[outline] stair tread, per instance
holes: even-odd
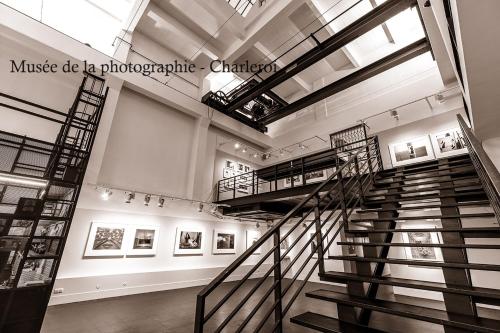
[[[299,315],[295,316],[290,319],[292,323],[298,324],[306,327],[318,330],[322,332],[334,333],[338,333],[345,332],[345,329],[351,329],[351,331],[354,329],[361,329],[365,332],[372,333],[383,333],[384,331],[372,328],[362,325],[352,324],[341,321],[335,318],[330,317],[316,313],[310,312],[306,312]]]
[[[450,171],[450,173],[453,172],[461,173],[466,172],[475,171],[473,164],[456,164],[458,165],[449,166],[439,169],[435,166],[431,167],[426,167],[419,169],[398,171],[394,172],[394,175],[389,175],[383,171],[378,174],[379,179],[397,177],[403,177],[414,176],[422,174],[442,172],[460,168],[466,169],[468,170],[454,171]],[[403,173],[400,175],[396,176],[395,173]],[[443,174],[439,176],[444,176]]]
[[[434,215],[412,216],[404,217],[382,218],[371,218],[351,219],[350,222],[364,222],[383,221],[387,221],[410,220],[433,219],[463,218],[486,217],[495,217],[494,213],[473,213],[469,214],[463,214],[443,216],[444,215]]]
[[[500,271],[500,265],[485,264],[471,263],[447,263],[435,261],[415,260],[395,258],[372,258],[353,256],[329,256],[329,259],[342,260],[364,262],[379,262],[391,264],[420,266],[437,267],[457,268],[477,270]]]
[[[473,249],[471,248],[478,249],[500,249],[500,244],[496,245],[490,244],[451,244],[429,243],[406,243],[396,242],[392,243],[374,242],[369,242],[365,243],[361,242],[337,242],[338,245],[363,246],[384,246],[407,247],[426,247],[449,248],[462,248],[469,249],[467,248]]]
[[[498,289],[464,286],[435,282],[409,279],[397,278],[388,276],[380,277],[376,277],[364,276],[352,273],[342,272],[335,272],[331,271],[320,274],[320,278],[332,282],[338,282],[345,283],[345,281],[357,281],[383,284],[408,288],[418,289],[467,295],[470,296],[483,297],[495,299],[500,299],[500,290]]]
[[[409,181],[413,181],[421,179],[430,178],[434,178],[447,177],[452,176],[461,175],[474,172],[475,174],[475,169],[470,169],[466,170],[453,172],[450,172],[446,174],[442,175],[430,175],[417,178],[417,177],[410,178],[406,178],[401,180],[392,181],[380,182],[385,178],[380,178],[376,180],[375,181],[375,186],[382,185],[387,185]],[[447,182],[455,180],[452,178],[450,179],[446,179]],[[390,176],[386,176],[386,178],[393,178]],[[436,182],[442,182],[444,181],[440,181],[436,180]],[[408,184],[402,184],[402,186],[405,185],[410,185]],[[476,177],[478,176],[473,176]]]
[[[437,193],[411,196],[403,197],[395,199],[390,199],[370,200],[364,201],[365,205],[377,204],[390,203],[397,203],[403,201],[419,200],[428,199],[448,198],[455,197],[460,197],[476,195],[485,195],[485,193],[482,189],[481,191],[470,191],[451,194],[444,194],[444,195]]]
[[[474,228],[446,228],[448,229],[440,228],[425,228],[391,229],[387,229],[365,230],[356,230],[352,229],[344,231],[347,233],[378,233],[401,232],[417,232],[421,231],[430,232],[491,232],[500,233],[500,227],[476,227]]]
[[[446,208],[450,207],[471,206],[489,206],[490,202],[487,200],[479,200],[477,201],[465,202],[461,202],[454,204],[436,204],[421,206],[400,207],[388,208],[384,209],[378,208],[368,208],[355,211],[358,213],[370,213],[385,212],[403,210],[414,210],[430,208]]]
[[[411,187],[425,185],[444,183],[452,181],[453,182],[469,180],[479,180],[478,176],[465,176],[463,177],[456,177],[451,179],[437,180],[431,180],[423,182],[412,183],[406,184],[402,184],[395,188],[404,187]],[[376,185],[389,185],[394,182],[390,181],[392,182],[376,182],[372,185],[378,186]],[[444,177],[442,176],[437,176],[440,177]]]
[[[322,289],[310,292],[306,292],[306,296],[332,302],[364,308],[386,313],[433,323],[442,325],[443,324],[479,332],[500,332],[500,321],[488,318],[474,317],[460,314],[454,315],[442,310],[384,300],[372,300],[360,297],[352,296],[343,293]]]
[[[451,186],[439,186],[423,188],[418,189],[414,190],[401,191],[389,193],[375,193],[365,194],[364,197],[370,198],[374,197],[389,196],[409,194],[416,193],[436,191],[454,189],[467,187],[467,190],[458,191],[456,192],[469,191],[472,189],[482,189],[482,185],[475,183],[471,184],[463,184]],[[380,189],[377,190],[380,191]]]

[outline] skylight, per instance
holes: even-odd
[[[239,14],[241,14],[244,18],[248,14],[253,5],[255,4],[256,0],[227,0],[227,1],[232,7],[236,9]]]
[[[108,55],[112,55],[114,51],[113,43],[116,36],[120,36],[133,7],[135,0],[74,0],[70,1],[60,0],[0,0],[0,3],[3,3],[53,28],[78,40],[83,43],[88,43],[94,48]]]

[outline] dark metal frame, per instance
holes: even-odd
[[[500,173],[484,150],[481,144],[460,114],[457,114],[457,118],[464,137],[465,143],[468,149],[471,159],[476,170],[482,185],[487,195],[491,205],[495,213],[497,220],[500,225]]]
[[[264,94],[268,95],[272,93],[271,89],[287,80],[364,34],[406,9],[417,5],[417,0],[389,0],[375,8],[365,15],[323,42],[318,42],[313,33],[310,37],[314,39],[318,45],[267,78],[256,84],[251,85],[245,81],[241,86],[234,89],[233,97],[225,99],[211,92],[202,98],[204,103],[258,130],[265,131],[265,126],[288,115],[334,94],[390,68],[432,49],[426,38],[413,44],[413,53],[405,54],[408,48],[396,52],[375,63],[321,89],[312,93],[289,105],[268,107],[264,115],[255,119],[242,119],[237,115],[237,111],[245,107],[249,102],[254,101]],[[425,46],[421,45],[425,42]]]
[[[324,274],[323,257],[348,222],[348,218],[361,203],[364,194],[370,187],[380,167],[375,138],[370,138],[363,146],[354,151],[338,154],[338,169],[305,198],[282,219],[276,223],[257,241],[198,294],[197,299],[194,333],[201,333],[205,331],[205,325],[229,302],[236,301],[236,305],[232,304],[230,313],[224,313],[222,322],[211,325],[210,332],[221,332],[238,314],[243,316],[236,318],[239,324],[236,331],[240,332],[253,320],[258,320],[253,331],[282,332],[283,320],[310,277],[317,268]],[[270,249],[258,258],[258,262],[249,264],[249,269],[244,271],[242,276],[224,295],[221,299],[210,299],[211,295],[226,282],[230,281],[233,274],[244,266],[247,260],[260,248],[272,240],[273,241]],[[313,221],[305,226],[300,235],[293,240],[287,249],[280,249],[283,242],[296,230],[301,227],[309,216],[313,216]],[[249,313],[240,314],[240,310],[244,308],[246,302],[253,297],[257,298],[255,305]],[[256,279],[250,292],[241,295],[239,289],[251,279]],[[284,260],[296,246],[298,254],[288,262]],[[307,208],[300,219],[292,220],[296,215]],[[263,296],[256,297],[255,292],[262,289]],[[265,263],[272,255],[274,259],[272,264]],[[300,284],[292,293],[288,294],[296,283]],[[211,305],[213,300],[214,304],[207,312],[207,302]],[[327,189],[327,185],[334,182],[334,186]],[[342,210],[342,214],[334,214],[338,209]],[[283,233],[285,225],[291,229]],[[372,157],[368,157],[367,151],[372,152]],[[273,321],[269,323],[272,314],[274,314]],[[292,267],[298,268],[292,274]],[[301,280],[297,279],[305,275],[305,279]],[[274,298],[267,302],[273,293]],[[254,316],[259,312],[262,316]],[[307,252],[312,246],[312,251]]]
[[[2,93],[2,97],[37,108],[35,112],[6,104],[2,106],[50,121],[62,124],[55,143],[51,143],[1,132],[0,145],[6,145],[17,151],[11,170],[3,170],[12,175],[26,175],[32,180],[42,180],[48,182],[44,188],[39,188],[35,195],[28,197],[20,197],[14,212],[3,213],[0,217],[8,221],[0,231],[0,239],[6,237],[17,237],[23,240],[23,247],[13,255],[20,259],[13,269],[15,275],[9,279],[6,288],[0,289],[0,332],[39,332],[57,273],[87,166],[108,91],[104,86],[104,80],[86,72],[74,102],[67,114],[14,97]],[[25,284],[23,274],[24,263],[44,265],[50,261],[47,271],[40,272],[33,283]],[[24,236],[9,236],[11,222],[22,219],[30,222],[29,234]],[[40,221],[44,223],[63,223],[63,228],[59,234],[48,236],[37,231]],[[40,241],[47,241],[51,244],[57,243],[53,251],[42,255],[32,254],[31,245]],[[25,164],[21,160],[22,156],[30,156],[35,162],[42,158],[44,163]],[[2,191],[9,187],[20,187],[11,185],[3,184]],[[51,112],[55,117],[47,117],[43,112]],[[64,120],[59,119],[64,115]]]

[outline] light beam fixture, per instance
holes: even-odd
[[[105,201],[108,201],[111,195],[112,195],[112,191],[109,189],[104,189],[104,190],[101,194],[101,199]]]
[[[130,204],[132,200],[136,199],[135,198],[135,194],[134,192],[130,192],[129,194],[128,192],[125,202],[126,203]]]
[[[146,194],[148,195],[145,195],[144,201],[144,205],[147,206],[149,206],[149,203],[151,199],[151,195],[150,194]]]
[[[158,207],[161,208],[163,208],[164,207],[165,199],[166,198],[160,197],[159,198],[158,203]]]
[[[198,210],[198,212],[202,212],[204,207],[203,203],[199,203]]]

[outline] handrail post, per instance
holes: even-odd
[[[236,176],[234,176],[233,179],[233,199],[236,198]]]
[[[274,295],[276,306],[274,312],[276,327],[275,332],[279,333],[283,333],[282,325],[283,321],[282,310],[282,282],[281,269],[280,232],[280,228],[277,228],[273,236],[274,248],[275,246],[274,255],[274,263],[276,264],[274,270],[274,283],[275,281]]]
[[[278,168],[278,164],[276,164],[275,167],[275,174],[274,181],[275,185],[274,190],[277,191],[277,178]]]
[[[315,198],[316,202],[314,210],[315,221],[316,233],[316,240],[317,248],[316,250],[318,255],[319,269],[319,273],[323,274],[324,272],[325,274],[324,259],[324,251],[322,237],[321,223],[320,204],[320,199],[319,195],[316,195]]]
[[[255,193],[255,171],[252,171],[252,195],[256,194]]]
[[[360,171],[359,164],[358,156],[356,155],[354,158],[355,167],[355,171],[356,175],[355,175],[357,183],[358,183],[359,189],[360,202],[362,205],[363,201],[363,187],[361,179],[361,175]],[[371,175],[371,170],[370,172],[370,177]]]
[[[343,170],[342,170],[338,173],[339,189],[339,198],[341,207],[343,223],[344,223],[344,227],[347,231],[348,227],[348,218],[346,201],[345,194],[345,186],[344,181]]]
[[[368,160],[368,165],[370,176],[371,178],[373,174],[373,169],[371,157],[370,148],[370,144],[367,144],[366,147],[366,156]]]
[[[196,308],[195,316],[195,320],[194,333],[203,333],[204,322],[205,310],[205,300],[204,296],[201,295],[197,295]]]

